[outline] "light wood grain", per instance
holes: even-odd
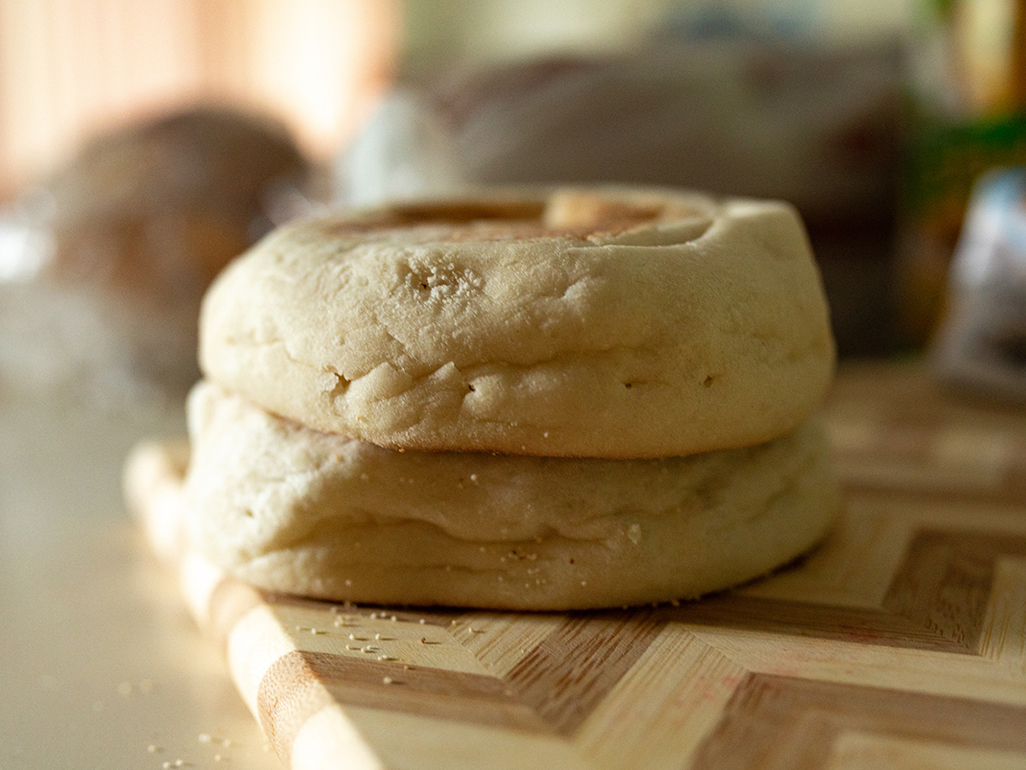
[[[916,367],[879,367],[843,371],[829,412],[839,469],[847,489],[847,512],[835,534],[814,554],[762,581],[697,602],[608,612],[525,614],[339,606],[258,592],[222,575],[212,587],[210,567],[182,572],[201,624],[225,647],[228,663],[247,702],[283,760],[295,767],[434,768],[450,767],[671,768],[1019,767],[1026,766],[1026,412],[989,404],[965,404],[934,388]],[[181,476],[170,455],[163,476],[154,472],[151,455],[138,507],[143,518],[167,515]],[[167,521],[149,531],[167,533]]]

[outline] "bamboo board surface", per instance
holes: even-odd
[[[156,551],[179,569],[184,596],[203,630],[222,647],[239,691],[285,765],[300,770],[319,768],[632,768],[1026,768],[1026,410],[957,400],[939,390],[915,367],[874,365],[843,370],[826,411],[847,501],[845,518],[830,539],[809,557],[767,579],[699,602],[609,612],[525,614],[339,606],[255,591],[181,548],[176,523],[185,450],[159,444],[135,453],[128,467],[128,495]]]

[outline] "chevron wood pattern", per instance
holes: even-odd
[[[341,606],[261,592],[225,576],[190,553],[174,556],[187,600],[201,626],[222,649],[239,689],[284,763],[295,768],[771,768],[1026,768],[1026,409],[965,401],[937,389],[917,366],[876,366],[843,370],[827,413],[847,498],[847,512],[836,532],[814,554],[766,579],[698,602],[605,612],[526,614]],[[183,467],[170,448],[155,445],[134,455],[128,469],[128,493],[159,554],[174,555],[177,541],[169,522]]]
[[[692,765],[695,770],[727,770],[758,767],[766,770],[824,766],[838,734],[844,731],[925,741],[936,744],[1003,750],[1026,754],[1026,708],[980,701],[911,693],[896,689],[872,688],[751,673],[740,683],[715,730],[703,742]]]

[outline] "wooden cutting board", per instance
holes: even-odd
[[[182,550],[177,525],[186,448],[169,444],[142,446],[130,458],[126,489],[156,551],[179,569],[184,596],[203,630],[222,648],[238,688],[285,765],[294,768],[631,768],[1026,768],[1026,409],[959,401],[937,389],[915,366],[874,366],[843,369],[827,411],[847,500],[847,513],[835,534],[811,556],[765,580],[698,602],[610,612],[524,614],[339,606],[260,592],[224,575],[200,557]]]

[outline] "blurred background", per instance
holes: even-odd
[[[1020,164],[1026,162],[1026,3],[1012,0],[653,0],[188,0],[0,0],[0,393],[55,391],[111,406],[168,393],[177,398],[195,378],[195,319],[202,291],[225,263],[273,227],[294,216],[399,197],[454,194],[477,184],[604,181],[694,187],[721,193],[788,199],[802,212],[823,273],[842,357],[918,355],[932,350],[944,375],[1020,396],[1026,357],[1026,270],[1019,245]]]
[[[696,27],[734,24],[837,42],[893,36],[908,29],[913,15],[910,0],[846,0],[820,3],[797,0],[733,0],[725,3],[696,0],[567,0],[563,2],[478,0],[101,0],[0,0],[0,193],[7,197],[69,156],[85,140],[102,131],[185,105],[216,102],[264,110],[285,120],[306,153],[327,160],[349,140],[384,93],[396,83],[428,84],[458,67],[484,67],[536,57],[565,54],[596,55],[644,50],[650,37],[692,19]]]

